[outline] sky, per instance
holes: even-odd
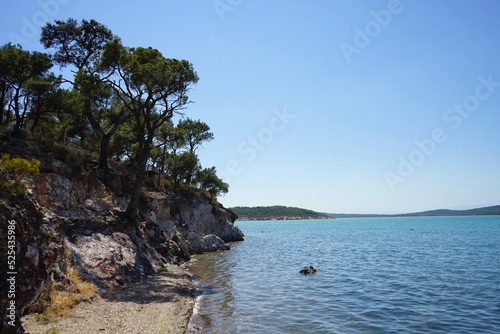
[[[185,110],[185,116],[208,123],[216,138],[198,151],[203,167],[215,166],[219,174],[230,186],[229,193],[218,199],[226,206],[286,205],[337,213],[401,213],[443,208],[461,209],[500,204],[500,2],[495,0],[363,0],[271,1],[267,0],[99,1],[58,0],[14,1],[0,0],[0,45],[10,42],[19,43],[24,49],[44,51],[39,42],[40,26],[57,19],[94,19],[107,26],[128,47],[155,47],[167,58],[188,59],[201,78],[189,95],[193,103]]]

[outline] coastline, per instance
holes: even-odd
[[[206,321],[209,321],[209,318],[205,317],[200,312],[200,308],[202,307],[203,299],[205,295],[208,291],[199,278],[205,273],[195,266],[199,260],[199,256],[210,256],[206,254],[200,254],[195,256],[191,260],[186,263],[186,269],[190,274],[192,279],[192,283],[195,287],[195,292],[194,297],[193,306],[187,329],[186,334],[196,334],[201,333],[203,329],[206,325]]]
[[[259,221],[280,220],[311,220],[330,219],[335,219],[325,216],[273,216],[255,217],[239,216],[237,220],[240,221]]]
[[[102,293],[96,300],[78,304],[68,315],[48,324],[40,324],[37,320],[37,314],[23,316],[22,321],[27,334],[45,334],[51,330],[55,333],[61,334],[70,333],[78,334],[99,333],[146,333],[161,334],[170,333],[174,334],[186,332],[193,313],[195,297],[195,284],[185,264],[180,266],[172,265],[168,266],[168,271],[147,277],[144,281],[127,285],[120,288]]]

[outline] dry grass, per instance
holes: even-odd
[[[67,271],[66,276],[73,284],[76,288],[76,292],[57,291],[53,283],[49,291],[50,304],[43,313],[39,315],[38,319],[40,323],[48,323],[53,322],[55,318],[67,316],[74,306],[83,301],[89,301],[96,297],[98,290],[97,286],[90,282],[84,281],[78,271],[71,267]]]
[[[52,327],[45,332],[45,334],[57,334],[59,333],[59,329],[56,327],[54,326]]]
[[[74,268],[70,268],[66,275],[76,287],[79,293],[75,293],[60,291],[53,289],[51,293],[51,304],[49,307],[54,313],[58,314],[63,314],[74,307],[77,304],[82,301],[88,300],[95,296],[98,290],[98,288],[92,283],[83,280],[79,274]]]

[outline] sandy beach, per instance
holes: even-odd
[[[194,286],[191,278],[184,266],[179,267],[173,265],[169,267],[167,272],[148,277],[144,282],[135,283],[103,294],[92,303],[81,303],[74,308],[68,316],[47,324],[40,324],[35,313],[22,318],[26,333],[33,334],[55,333],[61,334],[120,333],[156,333],[160,334],[170,333],[174,334],[185,333],[193,310],[194,296]]]

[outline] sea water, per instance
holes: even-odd
[[[191,332],[209,333],[500,333],[500,216],[471,217],[374,218],[294,221],[237,222],[237,226],[245,233],[245,241],[233,244],[230,251],[197,256],[190,268],[199,281],[200,292],[191,326]],[[313,265],[317,270],[317,274],[305,276],[298,273],[305,265]]]

